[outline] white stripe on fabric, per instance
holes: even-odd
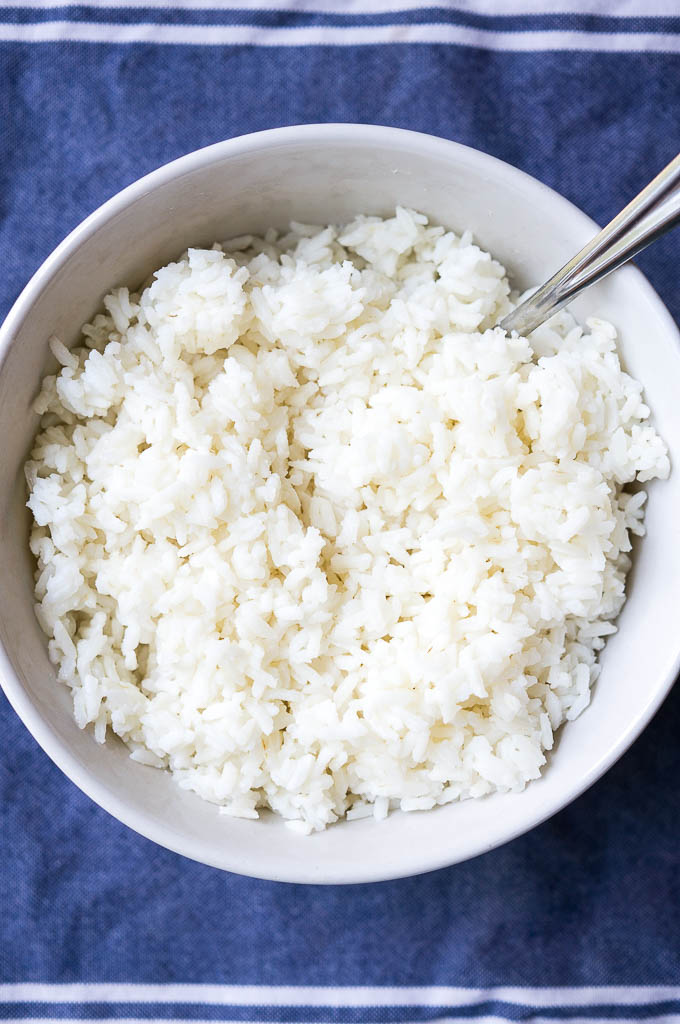
[[[64,8],[75,5],[92,9],[129,9],[273,11],[346,15],[368,15],[397,13],[433,9],[441,9],[490,16],[560,14],[571,14],[628,17],[678,16],[680,12],[677,0],[286,0],[189,0],[93,0],[16,0],[0,0],[0,9],[27,9]]]
[[[641,52],[680,53],[680,34],[631,32],[605,33],[559,30],[507,32],[443,24],[421,24],[381,26],[266,28],[255,26],[141,24],[123,25],[80,22],[50,21],[31,24],[0,24],[0,42],[76,42],[108,44],[144,44],[215,46],[250,45],[264,47],[319,46],[347,46],[407,43],[456,45],[503,52],[580,51],[620,53]]]
[[[103,983],[17,983],[0,985],[0,1003],[69,1003],[192,1004],[236,1006],[379,1007],[431,1006],[468,1007],[491,1001],[540,1008],[565,1007],[646,1006],[680,1000],[680,986],[510,987],[471,988],[439,986],[299,986]]]
[[[130,1024],[289,1024],[289,1022],[278,1022],[268,1016],[266,1020],[254,1018],[231,1020],[223,1019],[218,1022],[171,1018],[130,1018],[118,1016],[114,1018],[96,1018],[96,1024],[115,1024],[120,1021]],[[569,1022],[575,1024],[641,1024],[641,1018],[629,1016],[604,1017],[575,1015],[569,1017]],[[680,1014],[664,1014],[657,1016],[644,1016],[644,1024],[680,1024]],[[21,1024],[64,1024],[64,1018],[39,1017],[41,1018],[21,1018]],[[498,1016],[474,1017],[470,1024],[509,1024],[508,1019]],[[522,1024],[556,1024],[555,1018],[533,1015],[522,1018]],[[437,1018],[432,1024],[458,1024],[462,1021],[470,1021],[467,1017],[455,1017],[449,1015]],[[420,1021],[404,1019],[395,1021],[395,1024],[424,1024]],[[320,1017],[315,1021],[308,1021],[304,1024],[333,1024],[326,1019]]]

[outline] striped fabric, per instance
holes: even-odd
[[[26,1021],[100,1020],[199,1022],[263,1021],[342,1022],[439,1022],[471,1020],[479,1024],[530,1020],[534,1022],[567,1021],[585,1024],[596,1021],[625,1020],[666,1021],[680,1020],[680,987],[526,988],[465,989],[456,987],[325,987],[194,985],[77,984],[73,985],[25,984],[0,986],[0,1011],[4,1018]]]
[[[317,888],[274,884],[223,874],[164,851],[124,828],[79,793],[42,754],[2,697],[0,701],[0,1021],[244,1021],[355,1024],[419,1022],[680,1021],[680,827],[678,823],[680,697],[677,692],[625,758],[589,793],[531,834],[474,861],[426,876],[370,886]],[[0,318],[52,247],[93,208],[138,176],[189,150],[248,131],[311,121],[358,121],[418,129],[473,145],[522,167],[563,193],[600,221],[607,219],[680,149],[680,0],[192,0],[0,1]],[[680,319],[679,236],[670,234],[641,256],[640,263],[673,312]]]
[[[553,51],[637,52],[680,53],[680,6],[673,0],[623,0],[619,5],[596,0],[584,4],[540,5],[533,0],[452,2],[448,0],[425,0],[419,3],[351,0],[347,4],[337,0],[301,0],[289,4],[248,0],[236,4],[223,0],[182,0],[171,5],[160,0],[124,0],[75,4],[62,0],[30,0],[24,3],[0,2],[0,39],[18,42],[74,41],[96,43],[202,45],[309,46],[353,46],[383,44],[446,44],[512,52]]]

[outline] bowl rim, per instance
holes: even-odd
[[[641,734],[666,698],[680,670],[680,647],[669,671],[618,741],[583,775],[564,788],[559,798],[487,844],[476,843],[447,855],[441,851],[424,852],[407,869],[348,862],[343,874],[336,872],[311,876],[303,869],[264,872],[250,869],[227,845],[220,860],[202,851],[200,836],[180,836],[160,821],[152,821],[90,775],[33,705],[18,676],[0,638],[0,684],[10,704],[38,744],[63,773],[94,802],[136,833],[178,854],[219,869],[266,880],[316,884],[356,884],[394,879],[437,870],[478,856],[523,835],[563,809],[601,778]],[[20,293],[0,327],[0,371],[14,339],[37,298],[79,246],[127,206],[162,185],[229,157],[299,144],[340,143],[407,150],[499,169],[509,183],[541,191],[580,219],[585,230],[598,231],[600,226],[568,199],[524,171],[481,150],[429,134],[385,126],[339,122],[295,125],[256,132],[221,141],[188,153],[157,168],[123,188],[82,220],[44,260]],[[680,331],[660,297],[638,268],[629,265],[623,272],[635,277],[636,288],[656,307],[669,335],[680,344]]]

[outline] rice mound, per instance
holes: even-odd
[[[495,791],[517,791],[539,775],[559,725],[587,707],[599,652],[623,603],[631,534],[642,534],[644,491],[624,488],[670,472],[665,445],[648,422],[640,387],[619,365],[614,327],[594,318],[583,329],[564,312],[525,340],[492,327],[512,306],[505,270],[471,240],[430,225],[423,215],[399,208],[393,218],[360,217],[344,228],[292,225],[289,234],[241,238],[187,255],[158,271],[140,295],[114,290],[73,351],[51,339],[61,371],[46,378],[35,408],[44,416],[27,469],[38,614],[59,679],[72,689],[75,720],[103,742],[110,727],[142,763],[170,769],[178,783],[232,815],[252,818],[269,806],[299,832],[318,831],[342,816],[384,818],[390,809],[414,810]]]

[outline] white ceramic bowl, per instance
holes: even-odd
[[[680,600],[680,472],[649,488],[648,536],[639,547],[618,634],[609,640],[590,708],[564,730],[542,778],[517,795],[494,796],[421,813],[395,814],[379,825],[368,819],[341,823],[309,839],[293,833],[271,814],[255,822],[219,816],[215,807],[176,787],[169,774],[131,762],[123,744],[113,739],[101,746],[74,724],[68,690],[57,683],[32,608],[32,573],[22,468],[38,421],[30,407],[43,374],[53,368],[46,341],[53,332],[70,345],[112,285],[135,285],[188,246],[298,220],[326,223],[345,220],[358,213],[387,214],[400,204],[416,208],[449,228],[473,230],[477,239],[507,266],[517,287],[538,283],[571,256],[595,231],[594,223],[566,200],[522,172],[484,154],[425,135],[372,126],[312,125],[259,133],[212,146],[171,163],[125,189],[83,222],[48,258],[21,295],[0,331],[1,532],[0,537],[0,672],[8,699],[44,750],[85,793],[127,825],[164,846],[212,866],[270,879],[322,883],[372,881],[416,873],[462,861],[515,837],[556,812],[596,780],[629,746],[657,709],[676,676],[680,643],[676,619]],[[670,447],[674,465],[680,464],[680,354],[677,329],[663,305],[639,271],[626,267],[573,304],[578,316],[596,313],[619,325],[625,364],[643,384],[658,427]]]

